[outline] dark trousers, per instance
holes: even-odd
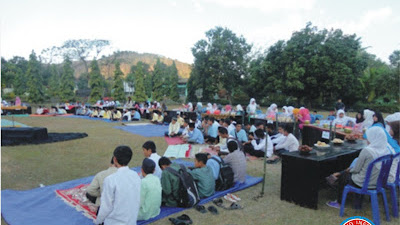
[[[250,154],[252,156],[260,157],[264,157],[264,151],[259,150],[255,150],[252,144],[247,144],[245,145],[244,146],[244,152]]]
[[[280,150],[275,150],[274,153],[279,156],[283,155],[281,154],[285,152],[290,152],[288,150],[284,149],[278,149]]]
[[[337,199],[338,203],[341,203],[342,199],[343,192],[346,185],[348,184],[358,188],[361,188],[353,182],[351,178],[351,173],[350,173],[346,171],[342,171],[341,173],[340,171],[340,175],[338,178],[338,188]]]
[[[178,132],[177,134],[173,135],[170,136],[168,131],[166,131],[165,133],[165,137],[166,136],[174,137],[182,135],[182,132]]]
[[[204,139],[207,139],[207,142],[210,143],[215,143],[217,139],[213,137],[209,136],[205,136]]]
[[[139,121],[139,119],[137,118],[131,118],[132,121]]]

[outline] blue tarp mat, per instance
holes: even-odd
[[[69,181],[57,184],[25,191],[7,190],[1,191],[1,201],[2,215],[5,221],[11,225],[24,225],[28,224],[33,225],[42,225],[46,224],[57,225],[93,225],[93,221],[83,215],[83,213],[68,205],[59,197],[57,195],[55,191],[60,190],[69,189],[81,184],[90,183],[94,176]],[[234,187],[223,192],[217,192],[211,197],[201,200],[200,205],[210,201],[215,198],[223,196],[228,193],[232,193],[252,186],[262,181],[263,178],[247,176],[245,184],[236,184]],[[138,221],[138,224],[147,224],[163,218],[175,213],[185,210],[185,208],[169,207],[162,207],[160,215],[152,219],[144,221]],[[175,162],[183,164],[187,166],[193,166],[193,163],[180,160],[175,160]],[[133,168],[132,169],[139,172],[139,167]]]
[[[30,127],[26,125],[15,121],[14,122],[10,120],[4,119],[2,117],[1,122],[1,127],[14,127],[12,126],[19,127]]]
[[[169,128],[169,126],[167,125],[158,125],[148,124],[150,125],[146,125],[126,126],[117,126],[113,128],[118,129],[119,129],[130,133],[147,137],[160,137],[164,136],[165,132],[167,132]]]
[[[72,115],[70,116],[63,116],[66,118],[77,118],[90,120],[101,121],[111,123],[117,123],[122,121],[113,121],[109,119],[98,118],[94,117],[84,116]]]

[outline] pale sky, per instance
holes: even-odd
[[[0,0],[0,54],[7,59],[16,56],[28,57],[33,48],[38,55],[44,49],[55,45],[60,46],[65,41],[71,39],[105,39],[110,40],[115,50],[154,53],[189,63],[193,63],[191,49],[198,40],[205,38],[205,32],[217,26],[226,27],[238,35],[243,35],[249,43],[254,44],[254,50],[265,50],[279,40],[286,40],[290,39],[292,32],[301,30],[309,20],[320,29],[340,28],[347,34],[355,34],[362,39],[362,47],[369,47],[367,51],[388,62],[388,57],[395,49],[400,50],[400,0],[278,0],[274,1],[264,0],[112,0]]]

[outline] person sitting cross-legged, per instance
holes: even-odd
[[[204,137],[202,133],[199,129],[195,128],[195,124],[193,123],[189,123],[189,138],[188,136],[187,141],[188,143],[197,144],[204,144]]]
[[[245,155],[239,148],[237,141],[233,140],[232,140],[228,142],[227,146],[230,153],[223,158],[225,159],[223,159],[226,164],[230,165],[233,171],[234,175],[234,182],[244,183],[246,178],[246,168],[247,164]]]
[[[213,174],[212,169],[207,166],[207,160],[208,158],[206,154],[202,153],[199,153],[195,155],[195,167],[194,169],[189,171],[197,185],[200,199],[201,198],[205,198],[210,196],[214,194],[215,190],[215,182]]]
[[[100,206],[101,192],[102,194],[104,179],[108,176],[116,172],[118,170],[117,169],[114,164],[113,157],[111,159],[111,163],[108,169],[100,172],[96,174],[89,186],[87,187],[86,192],[86,197],[93,203],[97,206]]]
[[[162,191],[162,205],[164,205],[170,207],[177,207],[178,203],[177,201],[179,198],[179,189],[180,179],[175,175],[167,170],[166,168],[170,167],[171,168],[177,171],[181,170],[180,169],[180,165],[176,163],[171,163],[170,159],[166,157],[161,157],[158,164],[162,171],[161,181]]]
[[[180,125],[177,121],[177,118],[173,117],[175,118],[172,118],[171,123],[169,125],[169,129],[166,133],[165,131],[165,136],[174,137],[178,136],[182,134],[180,131]]]
[[[161,184],[159,178],[153,175],[156,165],[152,159],[145,158],[142,163],[141,171],[143,178],[141,181],[140,202],[140,207],[137,220],[147,220],[155,217],[160,214],[160,210],[162,198],[162,189]]]

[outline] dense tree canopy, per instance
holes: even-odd
[[[120,64],[118,61],[115,65],[114,78],[114,83],[113,87],[112,94],[113,99],[117,101],[122,102],[125,100],[125,96],[123,82],[123,74],[120,68]]]
[[[40,103],[44,101],[45,99],[45,90],[43,84],[43,79],[41,74],[40,73],[40,63],[37,59],[37,57],[34,51],[33,50],[29,57],[27,72],[29,99],[29,100],[34,103]]]
[[[229,29],[220,27],[217,27],[206,32],[207,40],[199,40],[192,49],[192,52],[195,59],[191,76],[191,85],[194,85],[194,89],[202,89],[203,93],[202,98],[203,101],[208,101],[222,88],[226,90],[228,99],[230,100],[234,90],[238,88],[247,72],[248,54],[251,50],[251,45],[247,44],[245,38],[241,36],[239,37]]]
[[[61,99],[63,102],[67,102],[71,101],[75,99],[75,91],[74,93],[75,86],[74,75],[74,71],[72,67],[72,63],[69,58],[70,57],[66,56],[63,63],[63,68],[61,78],[61,85],[59,86],[60,90],[60,95]]]
[[[90,95],[90,99],[88,100],[92,103],[95,103],[96,101],[101,99],[103,95],[103,89],[104,85],[102,76],[98,65],[97,60],[93,60],[91,64],[89,76],[89,85],[91,90]]]

